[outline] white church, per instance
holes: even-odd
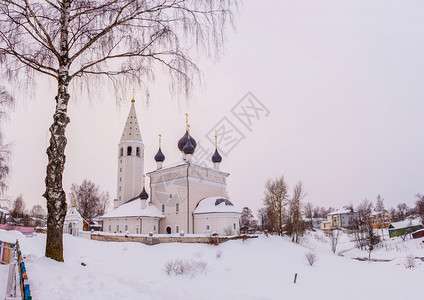
[[[196,162],[193,157],[197,144],[195,140],[190,134],[190,128],[186,119],[186,130],[184,135],[178,142],[178,149],[182,154],[182,160],[168,165],[164,165],[165,157],[161,148],[160,134],[159,137],[159,149],[154,158],[157,164],[157,169],[146,174],[150,179],[150,199],[146,189],[144,171],[144,148],[134,104],[135,100],[133,98],[130,110],[118,147],[117,197],[114,201],[114,209],[103,216],[103,231],[112,233],[147,234],[174,234],[178,233],[199,234],[209,234],[213,232],[223,235],[236,234],[239,230],[239,220],[241,213],[227,198],[226,179],[229,174],[220,170],[219,166],[222,160],[216,145],[214,154],[211,159],[211,167]]]

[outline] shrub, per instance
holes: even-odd
[[[169,276],[174,275],[176,276],[181,275],[187,275],[193,278],[199,274],[207,274],[207,263],[204,261],[189,259],[176,259],[167,262],[165,266],[165,271]]]
[[[406,257],[404,265],[405,265],[405,268],[409,268],[411,269],[415,267],[415,257],[412,255],[410,255]]]
[[[224,228],[224,232],[225,236],[232,236],[234,231],[233,230],[232,226],[228,226]]]
[[[318,260],[317,255],[315,252],[307,252],[306,254],[305,252],[305,257],[308,262],[312,267],[314,263]]]

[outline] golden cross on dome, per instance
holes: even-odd
[[[162,135],[161,134],[157,135],[159,136],[159,149],[161,146],[161,139]]]
[[[135,102],[134,93],[134,88],[133,91],[133,96],[131,102],[134,103]]]

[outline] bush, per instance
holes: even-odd
[[[318,260],[317,255],[315,252],[307,252],[306,254],[305,252],[305,257],[308,262],[312,267],[314,263]]]
[[[232,226],[228,226],[224,228],[224,232],[225,236],[232,236],[234,231],[233,230]]]
[[[404,265],[405,265],[405,268],[409,268],[411,269],[415,267],[415,257],[412,255],[410,255],[406,257]]]
[[[207,274],[207,263],[204,261],[189,259],[175,259],[175,260],[167,262],[165,266],[165,271],[169,276],[173,275],[177,276],[178,275],[189,275],[192,279],[199,274]]]

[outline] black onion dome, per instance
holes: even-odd
[[[161,147],[159,147],[159,149],[157,153],[154,157],[155,161],[158,162],[163,162],[165,159],[165,157],[161,150]]]
[[[144,187],[143,188],[143,189],[139,196],[140,199],[144,200],[148,199],[149,196]]]
[[[194,147],[192,142],[192,138],[190,138],[192,137],[188,138],[186,145],[183,148],[183,152],[186,154],[190,154],[192,155],[194,153],[195,147]]]
[[[222,160],[222,158],[218,151],[218,149],[216,149],[212,157],[211,158],[212,162],[215,163],[220,163]]]
[[[185,134],[178,142],[178,147],[181,152],[185,151],[183,149],[187,143],[189,134],[187,130],[186,130]],[[196,146],[197,148],[197,143],[193,137],[191,135],[190,137],[191,143],[195,150]]]

